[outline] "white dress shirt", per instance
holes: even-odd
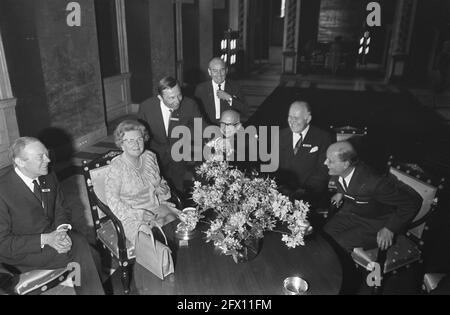
[[[16,173],[24,182],[31,191],[32,192],[34,193],[34,185],[33,181],[36,180],[40,186],[39,178],[32,179],[23,174],[16,166],[14,169]]]
[[[33,181],[36,180],[40,186],[41,184],[38,178],[32,179],[23,174],[16,166],[14,169],[17,175],[23,180],[26,185],[31,191],[34,195],[34,185]],[[62,229],[71,230],[72,228],[73,227],[69,224],[62,224],[57,227],[57,230]],[[41,234],[41,248],[44,248],[43,240],[43,236]],[[44,207],[43,203],[42,206],[43,207]]]
[[[217,91],[219,90],[218,84],[213,81],[212,80],[213,90],[214,99],[215,107],[216,119],[220,119],[221,112],[220,111],[220,99],[217,95]],[[225,91],[225,87],[226,81],[225,81],[220,84],[221,88],[221,90]],[[228,100],[229,105],[232,106],[232,98],[229,102]]]
[[[168,133],[169,125],[169,121],[171,113],[170,109],[164,104],[162,100],[160,100],[160,106],[163,118],[164,125],[165,127],[166,135],[169,136]]]
[[[298,133],[293,133],[293,148],[294,150],[297,143],[300,138],[300,134]],[[303,142],[306,136],[308,131],[309,131],[310,126],[309,125],[301,132],[302,140]]]
[[[348,188],[353,175],[355,170],[354,166],[353,169],[344,179],[342,176],[339,176],[339,179],[338,179],[340,183],[344,189],[344,191],[346,186]],[[343,183],[344,180],[346,185],[344,185],[344,181]]]

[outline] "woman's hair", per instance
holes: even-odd
[[[114,132],[114,139],[115,143],[118,148],[121,148],[122,143],[125,132],[132,131],[136,131],[134,130],[140,131],[141,134],[144,139],[144,141],[148,141],[149,137],[148,133],[145,127],[139,122],[135,120],[124,120],[117,126]]]

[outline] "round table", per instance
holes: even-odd
[[[211,243],[205,243],[204,234],[199,232],[196,238],[189,240],[188,246],[182,246],[174,251],[175,273],[162,281],[137,263],[134,267],[134,283],[139,294],[199,295],[276,295],[283,294],[283,282],[286,277],[299,276],[305,279],[309,285],[308,294],[339,294],[342,278],[341,265],[337,255],[325,239],[320,234],[313,234],[305,238],[305,245],[290,250],[281,240],[281,234],[274,232],[265,233],[261,251],[253,260],[242,263],[235,263],[231,256],[220,254]]]

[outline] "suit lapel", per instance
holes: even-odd
[[[30,189],[25,183],[17,174],[13,169],[12,171],[12,185],[16,186],[17,187],[16,191],[18,191],[19,195],[22,190],[23,194],[23,197],[27,199],[30,203],[33,203],[40,206],[42,209],[42,204]]]
[[[209,112],[208,115],[214,119],[215,119],[216,115],[215,104],[214,92],[213,87],[211,80],[207,86],[208,87],[207,90],[208,103],[212,105],[208,106],[205,106]]]
[[[363,176],[361,176],[362,169],[361,166],[356,166],[352,177],[349,184],[348,185],[348,193],[355,194],[357,193],[364,184]]]
[[[161,108],[160,105],[160,101],[157,97],[156,99],[157,101],[150,116],[150,117],[154,117],[153,121],[153,125],[154,125],[156,130],[154,132],[160,135],[163,139],[167,139],[167,136],[165,128],[164,121]]]

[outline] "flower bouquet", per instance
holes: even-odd
[[[200,214],[211,209],[215,214],[210,223],[209,227],[205,233],[207,242],[212,242],[223,254],[235,256],[241,254],[251,239],[261,239],[265,231],[277,231],[283,234],[282,239],[288,247],[293,248],[299,245],[304,245],[304,236],[309,224],[307,220],[307,214],[309,210],[309,205],[302,201],[297,201],[293,204],[287,197],[278,192],[276,183],[273,179],[256,177],[252,178],[246,177],[244,173],[235,168],[230,167],[226,161],[218,161],[212,160],[204,163],[195,171],[199,178],[194,184],[193,199]],[[285,232],[274,230],[280,222],[285,228]]]

